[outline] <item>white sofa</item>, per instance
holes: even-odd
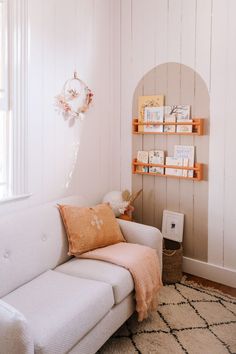
[[[53,203],[43,205],[2,217],[0,221],[0,354],[57,354],[61,353],[80,354],[94,354],[105,342],[133,313],[135,306],[133,298],[133,281],[129,272],[121,267],[101,261],[71,258],[67,255],[68,247],[64,230],[56,204],[60,203],[77,205],[86,205],[85,201],[78,197],[73,196]],[[161,265],[162,257],[162,235],[158,229],[140,224],[118,220],[123,233],[128,242],[147,245],[157,250]]]

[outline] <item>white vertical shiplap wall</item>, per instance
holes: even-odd
[[[112,123],[111,136],[111,144],[112,156],[111,167],[112,185],[114,190],[121,190],[121,121],[120,117],[121,107],[121,70],[120,72],[121,64],[121,54],[120,50],[121,32],[121,1],[111,1],[112,9],[112,13],[110,19],[113,28],[111,40],[112,40],[112,50],[111,65],[112,77],[111,75],[112,84],[110,89],[113,91],[111,106],[113,108],[112,110],[111,125]]]
[[[33,193],[29,199],[0,205],[0,214],[13,211],[59,198],[70,194],[79,193],[94,202],[100,201],[102,196],[108,191],[114,188],[120,189],[120,152],[119,148],[120,134],[118,134],[120,124],[119,113],[119,97],[117,97],[120,87],[118,81],[120,60],[119,53],[119,45],[113,39],[119,35],[119,2],[112,2],[108,0],[42,0],[28,0],[29,42],[29,72],[28,119],[28,169],[29,193]],[[55,110],[54,101],[55,96],[59,94],[65,81],[72,76],[76,68],[79,75],[94,92],[94,103],[82,123],[65,121]]]
[[[224,265],[224,203],[225,165],[225,136],[226,132],[225,128],[226,122],[229,118],[226,114],[227,76],[227,58],[228,46],[225,44],[228,43],[227,33],[228,11],[228,1],[223,5],[221,1],[215,0],[212,4],[212,26],[211,71],[210,89],[211,101],[211,108],[212,122],[210,132],[210,155],[209,176],[209,242],[209,259],[212,263]]]
[[[223,266],[236,269],[236,209],[235,205],[236,199],[236,189],[235,185],[236,177],[236,165],[235,161],[236,145],[235,139],[236,125],[235,112],[236,92],[235,88],[236,76],[236,43],[235,39],[236,35],[236,24],[235,20],[236,4],[234,0],[229,0],[228,3],[227,26],[227,31],[225,40],[227,44],[227,55],[226,68],[225,66],[227,80],[226,87],[226,102],[225,111],[222,116],[225,123],[225,131],[224,166],[225,170],[224,179],[224,240]]]
[[[210,110],[211,124],[208,131],[210,140],[209,175],[209,186],[208,251],[208,263],[214,265],[225,268],[236,269],[236,239],[235,235],[236,223],[236,214],[235,209],[236,191],[235,182],[236,178],[235,149],[235,121],[234,104],[236,100],[235,86],[236,76],[235,62],[236,58],[236,46],[235,42],[236,28],[234,17],[236,10],[236,2],[232,0],[223,1],[219,0],[146,0],[121,0],[121,95],[122,99],[121,112],[121,156],[121,188],[131,188],[131,142],[132,138],[130,132],[133,94],[140,79],[153,67],[170,61],[182,63],[189,66],[202,76],[209,90],[210,96]],[[195,103],[197,110],[201,112],[201,92],[197,92]],[[198,149],[200,156],[204,153],[199,144]],[[181,181],[180,190],[186,187]],[[192,90],[192,83],[189,83],[189,89]],[[171,193],[171,185],[167,182],[168,186]],[[199,201],[195,199],[195,208]],[[202,226],[195,225],[196,230]],[[171,194],[169,206],[171,207]],[[183,137],[180,142],[184,142]]]
[[[187,183],[183,183],[187,181],[180,181],[180,209],[187,217],[185,217],[185,247],[190,250],[192,256],[204,259],[206,258],[207,250],[200,255],[196,250],[200,249],[202,251],[202,247],[195,244],[205,239],[204,235],[199,235],[196,229],[194,219],[200,219],[197,210],[196,204],[197,192],[196,194],[195,189],[199,183],[193,183],[189,181]],[[196,30],[196,0],[187,1],[189,0],[183,0],[180,4],[182,8],[180,18],[181,18],[180,39],[180,62],[183,63],[189,67],[195,69],[195,62],[196,48],[195,44]],[[194,71],[188,74],[181,70],[180,77],[181,75],[181,85],[180,89],[181,101],[184,105],[188,102],[191,106],[192,112],[192,117],[197,116],[196,111],[195,93],[194,91],[197,86]],[[180,144],[187,145],[192,145],[196,146],[195,138],[188,139],[188,137],[182,136],[180,138]],[[199,158],[197,150],[197,160],[202,162],[204,161]],[[205,148],[208,144],[204,144]],[[209,154],[207,150],[205,154]]]
[[[132,114],[132,104],[131,98],[135,87],[133,80],[133,71],[139,72],[139,77],[142,77],[140,68],[141,64],[139,60],[134,60],[133,46],[134,46],[133,36],[132,1],[130,0],[120,0],[121,5],[120,22],[121,30],[120,47],[120,56],[121,66],[120,79],[121,77],[120,86],[120,97],[121,133],[121,150],[120,148],[121,158],[120,163],[121,171],[120,175],[121,181],[120,185],[122,190],[127,188],[131,191],[131,178],[130,174],[131,162],[131,131],[130,118]],[[130,101],[126,100],[130,97]],[[129,80],[128,85],[127,80]]]
[[[236,171],[234,158],[235,146],[235,124],[234,114],[236,71],[235,67],[236,55],[235,35],[236,31],[234,17],[236,10],[236,0],[121,0],[117,1],[103,0],[51,0],[45,1],[29,0],[29,115],[28,138],[29,151],[28,162],[29,190],[33,194],[30,199],[0,206],[0,213],[9,212],[73,193],[80,193],[97,202],[107,190],[131,188],[131,158],[132,144],[131,127],[133,94],[140,79],[153,67],[170,61],[177,62],[190,66],[202,76],[210,90],[211,110],[209,179],[208,262],[226,268],[236,269],[236,240],[235,236],[236,222],[235,207],[236,191],[235,187]],[[76,65],[79,74],[95,92],[94,106],[88,113],[85,121],[81,124],[70,125],[56,114],[53,104],[54,96],[59,93],[63,83],[72,73]],[[158,208],[155,204],[159,198],[166,198],[160,189],[152,198],[155,213],[160,217]],[[168,183],[170,192],[166,204],[171,203],[171,183],[163,181],[164,186]],[[179,186],[180,195],[185,187],[182,181]],[[147,200],[143,200],[143,205],[148,206]],[[197,150],[202,154],[201,145]],[[154,137],[154,146],[158,142]],[[154,86],[159,84],[153,81]]]

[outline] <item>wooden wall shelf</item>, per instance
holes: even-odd
[[[174,178],[197,181],[202,181],[203,179],[203,164],[199,163],[195,163],[194,167],[188,167],[176,166],[168,165],[156,164],[144,163],[138,162],[136,158],[134,160],[133,158],[132,166],[133,174],[148,175],[160,177],[167,177]],[[175,176],[166,174],[152,173],[139,171],[137,170],[137,166],[156,167],[177,169],[194,171],[194,177]]]
[[[132,123],[133,129],[133,134],[138,134],[145,135],[143,134],[162,135],[199,135],[199,136],[204,134],[204,119],[202,118],[196,118],[192,119],[192,122],[165,122],[161,123],[153,122],[142,122],[144,123],[139,122],[137,118],[134,118]],[[188,125],[186,126],[192,125],[192,132],[138,132],[138,126],[142,125],[159,125],[163,126],[168,125],[174,126],[183,125]]]

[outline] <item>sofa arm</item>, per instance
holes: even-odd
[[[120,226],[122,232],[127,242],[132,243],[136,243],[150,247],[156,249],[158,256],[160,264],[160,269],[162,272],[162,258],[163,242],[163,238],[161,233],[157,228],[150,226],[134,222],[126,221],[121,219],[117,219],[118,222]]]
[[[33,338],[29,330],[26,320],[23,315],[19,312],[13,307],[4,302],[5,301],[0,300],[0,354],[34,354],[34,349]]]

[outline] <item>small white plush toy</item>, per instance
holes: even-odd
[[[103,201],[105,203],[109,203],[116,217],[118,217],[122,214],[125,214],[126,211],[127,213],[129,209],[133,210],[134,209],[131,205],[137,197],[141,194],[142,190],[142,189],[136,193],[132,194],[127,190],[123,191],[112,191],[108,193],[104,196]]]
[[[122,213],[123,215],[125,211],[129,204],[129,202],[123,200],[122,193],[121,191],[111,191],[104,196],[103,201],[105,203],[109,203],[116,217],[119,217]]]

